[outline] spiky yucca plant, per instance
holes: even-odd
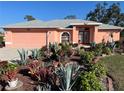
[[[55,72],[58,77],[59,77],[60,85],[60,90],[65,91],[71,91],[73,86],[74,86],[75,83],[80,73],[79,68],[81,67],[76,64],[72,63],[67,63],[64,67],[64,65],[61,65],[59,69],[58,67]]]
[[[51,59],[54,60],[59,60],[59,54],[60,48],[57,43],[51,44],[50,42],[49,47],[49,49],[51,53]]]
[[[64,55],[69,57],[70,56],[73,54],[72,45],[68,44],[70,43],[64,42],[66,43],[63,43],[59,46],[61,46],[61,49],[64,53]]]
[[[26,65],[28,56],[28,51],[27,51],[23,49],[20,51],[21,50],[17,50],[19,54],[20,58],[20,60],[21,60],[19,64],[22,65]]]
[[[32,54],[31,55],[32,58],[34,59],[38,59],[39,57],[39,50],[37,49],[34,49],[30,50]]]
[[[51,85],[49,85],[48,83],[43,85],[38,85],[37,88],[38,91],[51,91]]]

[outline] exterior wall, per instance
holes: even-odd
[[[5,29],[6,33],[5,31],[5,41],[6,47],[19,48],[40,48],[44,46],[49,44],[49,42],[53,43],[58,42],[56,43],[61,43],[61,34],[64,32],[69,32],[70,34],[70,43],[78,43],[78,39],[79,29],[85,27],[89,27],[90,29],[90,42],[92,42],[101,43],[104,38],[106,42],[108,41],[110,33],[113,33],[113,37],[114,41],[116,41],[120,40],[120,34],[119,30],[98,30],[98,26],[75,26],[74,25],[73,30],[65,30],[49,29]],[[47,37],[48,35],[48,39]]]
[[[69,32],[70,34],[70,40],[72,43],[72,30],[64,30],[48,29],[4,29],[6,30],[5,37],[6,47],[19,48],[40,48],[44,46],[50,44],[48,43],[53,43],[58,42],[56,43],[61,43],[61,34],[64,32]]]
[[[74,43],[78,43],[78,38],[79,40],[78,34],[79,36],[79,31],[76,27],[75,25],[73,28],[72,39],[73,44]]]
[[[9,30],[5,32],[5,37],[4,40],[5,38],[5,43],[6,47],[12,47],[12,32]]]
[[[114,41],[119,41],[120,39],[120,30],[112,30],[114,29],[108,30],[100,30],[96,29],[95,34],[95,38],[94,36],[95,40],[96,43],[101,43],[104,38],[105,43],[106,42],[109,40],[110,36],[108,36],[112,33],[113,33],[113,37]],[[98,30],[98,31],[97,32],[97,30]]]
[[[6,47],[19,48],[41,48],[43,46],[47,45],[47,42],[56,42],[57,40],[56,35],[55,37],[56,33],[55,28],[54,30],[50,30],[50,32],[48,29],[6,29],[5,39],[6,45]],[[48,39],[46,39],[46,37],[48,34]],[[47,32],[49,31],[49,33]]]

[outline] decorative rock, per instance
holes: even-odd
[[[108,91],[114,91],[112,79],[109,77],[107,77],[108,85]]]
[[[8,91],[22,91],[23,89],[22,85],[23,87],[23,82],[19,81],[18,80],[17,86],[12,88],[8,86],[5,87],[5,90]]]

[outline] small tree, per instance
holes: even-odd
[[[69,15],[65,17],[63,18],[65,19],[77,19],[76,15]]]
[[[89,12],[86,17],[87,20],[95,21],[100,22],[107,24],[109,24],[119,26],[124,26],[124,13],[121,12],[120,4],[118,3],[113,3],[113,4],[108,6],[108,3],[104,2],[103,4],[99,3],[97,4],[95,9]]]
[[[23,18],[28,21],[37,20],[31,15],[27,15]]]

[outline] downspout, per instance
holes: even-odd
[[[48,39],[49,35],[49,31],[47,31],[46,34],[46,45],[48,52],[47,50],[48,54],[50,54],[49,47],[49,37]]]
[[[46,44],[47,50],[49,48],[48,39],[48,30],[46,33]]]

